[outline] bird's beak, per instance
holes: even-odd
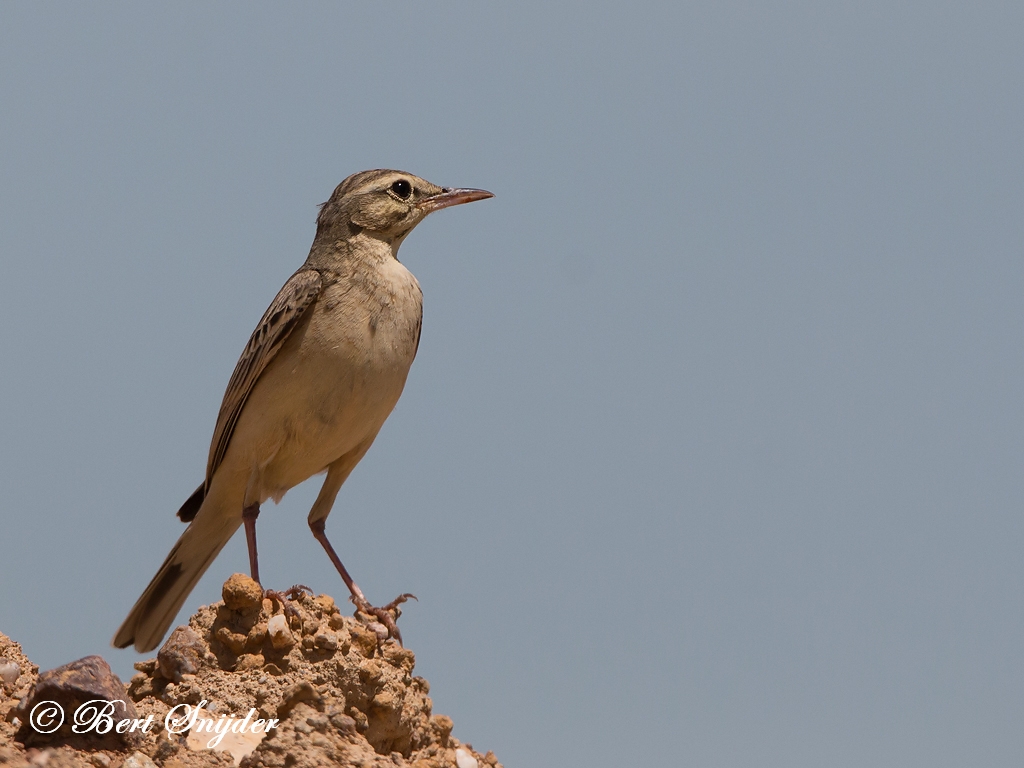
[[[441,193],[425,198],[416,204],[417,208],[427,213],[453,206],[493,197],[493,194],[485,190],[458,188],[456,189],[445,189]]]

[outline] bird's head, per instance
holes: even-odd
[[[492,193],[477,189],[442,188],[412,174],[393,170],[370,170],[354,174],[343,181],[322,208],[318,220],[318,233],[334,230],[340,226],[353,233],[363,231],[377,238],[397,245],[417,224],[433,211],[452,206],[493,197]]]

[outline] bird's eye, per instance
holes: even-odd
[[[407,180],[401,179],[394,182],[391,186],[391,191],[403,200],[408,199],[412,191],[412,186]]]

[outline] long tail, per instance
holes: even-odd
[[[133,644],[138,652],[150,652],[160,643],[184,602],[198,581],[224,546],[242,523],[241,504],[231,505],[217,502],[212,495],[207,495],[198,513],[171,550],[160,569],[137,601],[112,640],[114,647],[123,648]]]

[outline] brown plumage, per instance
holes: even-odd
[[[381,609],[370,605],[343,566],[324,534],[324,523],[342,483],[369,448],[400,395],[418,347],[422,318],[422,295],[416,279],[397,259],[398,248],[410,231],[432,211],[493,196],[481,190],[445,189],[401,171],[375,170],[354,174],[339,185],[318,216],[317,233],[305,264],[285,284],[262,317],[245,348],[228,383],[212,438],[205,481],[179,509],[179,518],[190,523],[112,640],[117,648],[133,644],[142,653],[157,647],[193,587],[240,525],[245,525],[253,578],[259,581],[255,526],[261,504],[269,498],[280,500],[286,491],[315,474],[327,471],[324,483],[307,522],[343,578],[358,609],[375,616],[400,640],[392,610],[406,595]]]

